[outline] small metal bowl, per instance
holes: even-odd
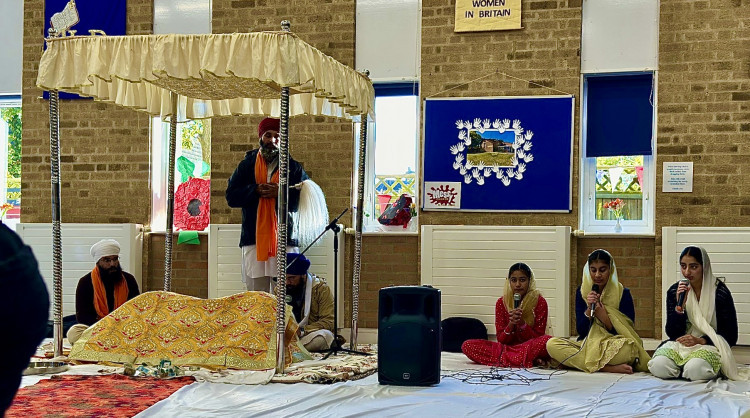
[[[58,373],[65,371],[69,368],[67,364],[63,362],[51,362],[40,361],[36,362],[30,362],[26,369],[23,371],[23,375],[53,374]]]

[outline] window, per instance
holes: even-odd
[[[20,220],[21,186],[21,138],[22,130],[21,107],[21,96],[0,96],[0,146],[3,150],[0,154],[0,194],[0,211],[4,223],[13,229]]]
[[[381,225],[376,219],[404,193],[412,199],[412,213],[416,215],[418,184],[417,180],[418,120],[419,100],[417,83],[384,83],[375,85],[375,107],[376,119],[368,128],[367,148],[365,170],[365,178],[363,232],[399,232],[416,233],[418,224],[416,217],[412,218],[407,227]],[[359,148],[359,122],[355,126],[355,171],[357,171]],[[356,189],[357,174],[354,176],[355,182],[353,201],[357,202]]]
[[[211,150],[210,146],[211,130],[210,119],[177,123],[177,137],[175,155],[174,191],[175,195],[174,216],[174,230],[206,230],[209,217],[208,206],[210,195],[210,162]],[[151,231],[166,231],[167,211],[167,173],[169,153],[169,124],[158,117],[152,119],[151,158],[151,177],[152,199]],[[207,225],[202,228],[196,227],[203,223]]]
[[[655,190],[654,155],[655,110],[656,106],[656,73],[636,73],[587,74],[583,76],[583,97],[581,133],[581,163],[580,228],[588,234],[606,234],[615,233],[641,235],[650,235],[654,233],[654,205],[653,198]],[[622,232],[614,230],[619,223]]]

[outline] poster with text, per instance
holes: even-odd
[[[425,99],[422,209],[427,210],[537,212],[570,212],[572,208],[572,162],[574,98],[570,96],[534,96],[530,97],[457,98]],[[428,186],[461,183],[460,193],[456,195],[459,201],[441,207],[427,200]]]
[[[456,0],[455,9],[455,21],[454,32],[468,32],[510,30],[521,29],[521,0]]]

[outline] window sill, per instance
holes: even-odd
[[[387,236],[391,235],[398,236],[417,236],[419,226],[416,218],[412,218],[405,229],[403,226],[388,226],[377,223],[368,223],[363,225],[362,234],[370,236]]]
[[[362,234],[364,236],[417,236],[419,232],[415,231],[410,231],[407,229],[405,230],[401,227],[402,231],[380,231],[376,230],[368,231],[363,231]]]
[[[145,231],[146,236],[147,235],[166,235],[166,231]],[[208,231],[207,230],[205,231],[197,231],[198,235],[208,235]],[[177,235],[181,232],[193,232],[191,231],[175,231],[174,230],[173,235]]]
[[[616,239],[621,238],[654,238],[656,233],[650,232],[637,231],[631,232],[619,232],[619,233],[604,231],[594,231],[574,230],[573,235],[579,238],[600,237],[612,238]]]

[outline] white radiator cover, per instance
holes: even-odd
[[[90,247],[101,239],[116,239],[121,246],[120,261],[123,270],[133,275],[142,291],[142,224],[99,224],[63,223],[61,227],[62,245],[62,288],[63,316],[75,314],[75,293],[78,280],[92,270],[97,262],[90,256]],[[53,268],[52,227],[51,223],[18,223],[16,231],[26,244],[31,247],[38,262],[40,270],[50,294],[50,319],[53,315],[52,302],[54,298],[53,287]]]
[[[239,245],[241,224],[210,224],[209,229],[208,269],[209,273],[208,294],[209,298],[218,298],[246,291],[241,275],[242,269],[241,263],[243,257]],[[334,277],[334,269],[333,232],[329,231],[304,255],[311,261],[310,272],[324,278],[332,292],[335,288]],[[341,229],[338,235],[338,277],[339,281],[337,315],[339,329],[343,321],[343,300],[342,277],[344,273],[345,242],[343,230],[343,226],[339,225]]]
[[[725,278],[725,282],[732,295],[737,313],[738,325],[738,345],[750,345],[750,228],[746,227],[663,227],[662,234],[662,334],[665,340],[664,328],[667,316],[665,295],[668,288],[682,277],[679,266],[679,255],[686,246],[693,245],[703,246],[710,257],[713,275]]]
[[[490,335],[496,335],[494,310],[497,299],[502,296],[508,269],[515,262],[523,262],[529,265],[534,272],[537,286],[549,305],[548,334],[557,336],[569,337],[570,297],[570,238],[571,228],[566,226],[493,226],[428,225],[422,226],[421,245],[421,284],[431,285],[442,290],[442,318],[457,316],[477,318],[485,324]]]

